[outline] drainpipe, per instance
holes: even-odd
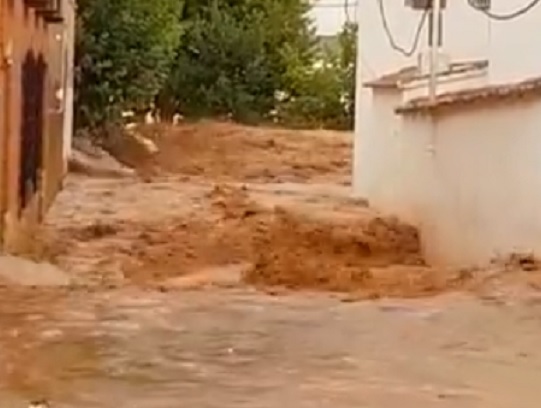
[[[362,148],[361,141],[361,131],[362,125],[361,120],[361,116],[364,115],[362,103],[363,95],[364,92],[362,84],[363,80],[363,65],[362,50],[364,38],[361,36],[363,20],[361,16],[361,1],[357,1],[355,10],[356,14],[356,19],[358,27],[357,30],[356,66],[355,73],[355,100],[353,116],[354,114],[354,142],[352,151],[353,169],[353,190],[356,194],[359,186],[358,174],[361,172],[360,165],[360,160],[359,153]]]
[[[11,137],[10,120],[10,107],[11,98],[9,73],[12,62],[12,43],[11,39],[7,37],[10,29],[5,27],[11,23],[6,14],[8,5],[6,0],[0,0],[0,99],[0,155],[1,161],[0,166],[0,187],[3,191],[0,191],[0,243],[4,243],[6,220],[6,216],[8,209],[8,192],[10,184],[9,177],[9,151],[9,141]]]
[[[5,99],[4,58],[5,51],[4,28],[5,20],[4,16],[6,4],[4,0],[0,0],[0,179],[0,243],[3,242],[4,216],[5,206],[5,187],[6,155],[6,145],[7,135],[5,121],[5,106],[4,97]]]
[[[64,110],[63,135],[63,167],[64,176],[67,172],[67,166],[68,160],[71,154],[71,150],[73,131],[73,124],[74,80],[74,73],[75,35],[76,13],[77,8],[76,3],[72,0],[66,0],[66,26],[64,31],[66,46],[63,54],[65,67],[63,87],[64,85]]]
[[[431,32],[430,55],[430,67],[429,90],[429,98],[432,103],[435,103],[437,94],[437,85],[438,67],[439,57],[440,29],[441,5],[441,0],[432,0],[432,9],[430,14],[431,22],[430,26]]]

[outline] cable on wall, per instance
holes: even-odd
[[[353,1],[353,5],[349,0],[345,0],[344,3],[326,3],[316,2],[311,4],[313,8],[344,8],[347,23],[351,23],[353,22],[358,23],[357,18],[357,8],[359,4],[359,0]],[[366,69],[369,73],[372,78],[376,78],[377,76],[375,69],[370,64],[361,50],[360,59],[361,57],[361,63]],[[355,11],[355,16],[352,20],[350,11],[352,6]]]
[[[349,6],[350,8],[349,0],[345,0],[344,5],[344,10],[346,18],[346,22],[349,23],[351,22],[350,13],[349,14],[350,9]]]
[[[520,9],[510,13],[506,14],[496,14],[488,10],[482,8],[476,4],[474,0],[467,0],[469,6],[480,12],[484,14],[488,17],[494,20],[503,21],[507,21],[512,20],[521,16],[529,12],[535,7],[540,4],[541,4],[541,0],[533,0]]]
[[[386,15],[384,3],[382,2],[385,0],[377,0],[378,2],[380,15],[385,33],[388,39],[390,46],[396,51],[407,57],[413,56],[416,52],[418,48],[423,28],[426,22],[429,11],[425,10],[422,15],[417,26],[417,28],[414,35],[413,42],[409,49],[407,49],[399,45],[395,39],[390,29]],[[541,0],[534,0],[537,1],[541,1]]]

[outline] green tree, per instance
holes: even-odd
[[[177,53],[177,58],[166,88],[162,92],[159,105],[173,105],[187,115],[230,115],[237,120],[250,121],[263,118],[274,108],[276,101],[275,94],[293,86],[286,74],[292,55],[301,63],[309,65],[313,62],[315,38],[310,22],[306,16],[309,6],[306,0],[240,0],[234,1],[188,0],[183,17],[186,31]]]
[[[291,91],[283,98],[278,108],[278,118],[283,124],[307,127],[318,127],[344,129],[353,129],[354,113],[356,72],[357,26],[352,23],[347,23],[336,39],[335,46],[322,46],[316,63],[311,66],[307,66],[293,56],[289,59],[288,70],[285,74],[292,86]]]
[[[357,66],[357,49],[358,25],[354,23],[346,23],[339,37],[340,51],[339,55],[340,79],[342,86],[342,94],[346,104],[346,123],[348,128],[352,129],[354,125],[355,109],[356,82]]]
[[[94,128],[119,121],[122,110],[141,110],[148,106],[167,79],[181,36],[181,24],[182,0],[79,0],[78,5],[78,28],[76,60],[76,122],[77,126]]]

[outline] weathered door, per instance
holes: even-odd
[[[19,211],[24,210],[40,189],[42,182],[41,178],[43,159],[44,111],[44,93],[46,66],[42,56],[36,57],[33,51],[28,51],[22,65],[21,86],[22,94],[21,109],[20,160],[19,183]]]
[[[7,27],[8,0],[0,0],[0,245],[3,241],[4,221],[4,216],[7,206],[7,160],[9,127],[8,116],[9,82],[10,44],[8,44],[6,39]]]

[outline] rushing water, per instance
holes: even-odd
[[[464,298],[450,298],[421,302],[387,303],[342,303],[325,296],[308,295],[277,298],[244,291],[144,292],[125,289],[97,293],[44,290],[23,290],[2,293],[0,313],[0,398],[3,407],[24,407],[33,398],[48,398],[54,407],[131,408],[220,408],[331,407],[335,408],[388,407],[534,408],[541,402],[539,390],[541,307],[534,305],[491,305]]]

